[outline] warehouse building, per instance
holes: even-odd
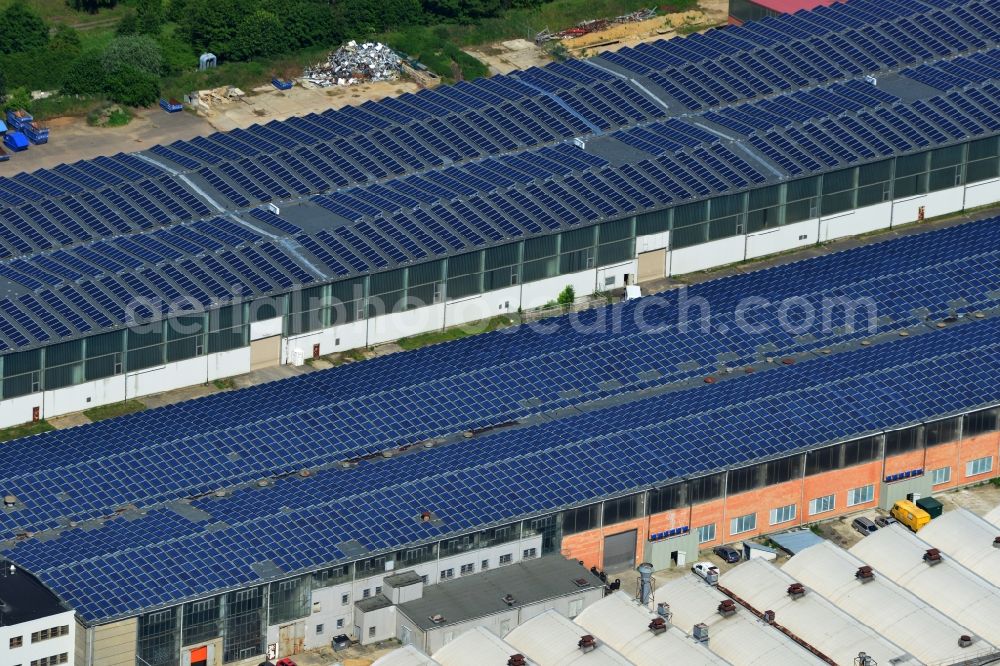
[[[972,572],[1000,588],[1000,544],[997,540],[998,532],[996,527],[981,517],[963,508],[952,508],[920,529],[920,540],[939,550]]]
[[[463,634],[437,651],[434,655],[436,661],[443,666],[464,666],[472,661],[483,666],[508,666],[513,656],[520,653],[511,645],[486,628],[478,627]],[[532,661],[529,657],[524,657],[523,666],[538,666],[536,662]]]
[[[592,635],[597,637],[637,666],[657,666],[664,663],[664,659],[692,666],[722,666],[729,663],[708,649],[705,644],[692,639],[677,627],[669,623],[669,618],[650,611],[637,600],[619,590],[587,608],[575,618],[575,622]]]
[[[0,376],[0,427],[248,372],[253,369],[372,344],[545,304],[570,285],[579,296],[775,253],[994,203],[1000,171],[997,7],[991,2],[913,2],[856,0],[827,7],[441,89],[95,160],[0,179]]]
[[[724,594],[695,576],[685,576],[669,582],[656,590],[655,600],[669,604],[673,623],[706,641],[708,648],[734,666],[747,666],[774,663],[817,666],[825,662],[798,644],[790,637],[776,631],[743,608],[737,606]]]
[[[504,641],[517,648],[519,652],[530,655],[539,666],[584,666],[590,664],[602,666],[631,666],[632,662],[592,635],[582,633],[579,626],[554,610],[550,610],[519,626],[504,637]]]
[[[754,558],[734,567],[720,577],[719,584],[726,593],[737,596],[759,611],[769,610],[774,612],[774,621],[833,661],[838,664],[852,664],[860,652],[873,658],[876,664],[891,664],[916,666],[920,663],[900,647],[821,596],[810,590],[792,588],[798,582],[786,572],[760,558]]]
[[[906,649],[917,659],[925,663],[957,663],[997,651],[986,639],[973,636],[969,629],[877,571],[863,570],[866,562],[826,541],[809,548],[794,556],[782,567],[784,572],[806,587],[830,600],[850,615]],[[961,640],[964,635],[975,639],[967,644]]]
[[[1000,646],[1000,624],[994,620],[1000,616],[1000,589],[940,551],[932,548],[902,525],[896,525],[878,531],[855,544],[849,552],[869,565],[883,578],[887,578],[992,644]]]
[[[269,651],[286,656],[346,633],[361,641],[390,624],[356,625],[358,616],[402,603],[417,579],[427,586],[556,553],[611,572],[632,567],[650,554],[704,548],[874,506],[897,485],[928,474],[942,488],[992,479],[1000,446],[1000,366],[999,219],[987,219],[699,285],[690,291],[717,306],[710,329],[681,331],[664,316],[652,333],[630,316],[657,298],[590,312],[587,317],[617,316],[622,324],[591,334],[555,318],[550,336],[523,329],[487,334],[107,421],[8,443],[1,485],[0,551],[58,595],[77,615],[76,643],[80,664],[169,666],[205,654],[208,664],[252,664]],[[879,330],[838,326],[806,336],[773,326],[721,335],[716,325],[733,323],[730,307],[747,294],[770,294],[775,302],[756,311],[756,324],[779,319],[782,299],[805,293],[816,303],[829,293],[872,299],[881,323]]]
[[[77,628],[73,610],[61,603],[57,596],[32,576],[6,561],[0,560],[0,663],[14,665],[54,666],[62,664],[74,664]]]

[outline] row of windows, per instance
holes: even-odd
[[[70,629],[68,624],[40,630],[32,633],[30,639],[32,644],[68,635]],[[9,649],[19,648],[23,646],[23,636],[14,636],[9,639]]]
[[[846,497],[846,506],[850,507],[870,502],[874,500],[874,484],[869,484],[864,486],[848,490]],[[835,493],[810,500],[808,510],[809,517],[832,511],[836,508],[836,498]]]

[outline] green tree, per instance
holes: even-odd
[[[21,0],[17,0],[0,13],[0,53],[8,54],[29,51],[45,47],[49,40],[49,31],[47,26],[40,16],[31,9]]]
[[[567,285],[562,292],[558,295],[557,299],[558,305],[571,305],[575,300],[575,290],[572,285]]]
[[[23,87],[18,87],[11,90],[4,100],[4,110],[21,109],[30,110],[32,103],[32,99],[29,91]]]
[[[103,92],[105,85],[105,76],[102,58],[102,51],[95,49],[84,52],[72,61],[63,78],[61,93],[75,95],[95,95]]]
[[[250,60],[256,57],[267,57],[281,52],[283,44],[283,33],[282,26],[276,15],[263,9],[259,9],[246,16],[238,23],[230,51],[228,55],[236,60]]]
[[[341,0],[337,6],[342,18],[345,31],[350,36],[363,37],[409,25],[420,24],[423,19],[423,9],[419,0],[387,0],[377,3],[370,0]]]
[[[117,0],[67,0],[67,4],[79,11],[95,14],[102,8],[112,8],[117,4]]]
[[[139,34],[139,24],[138,15],[135,11],[129,10],[122,18],[116,27],[116,36],[127,36]]]
[[[343,37],[342,27],[334,19],[334,14],[329,4],[305,1],[292,3],[282,14],[281,19],[283,27],[285,44],[289,50],[302,48],[320,44],[335,44],[341,42]]]
[[[161,48],[158,42],[151,37],[143,35],[119,36],[110,42],[102,54],[102,68],[105,74],[109,78],[121,69],[132,68],[157,76],[161,74],[163,63]]]
[[[236,17],[244,17],[253,12],[256,7],[250,0],[186,0],[186,9],[181,22],[182,29],[188,41],[197,49],[209,51],[221,56],[229,56],[232,52],[232,47],[237,31]]]
[[[475,19],[499,16],[506,5],[500,0],[423,0],[423,8],[427,13],[457,21],[467,22]]]
[[[129,106],[149,106],[155,103],[159,99],[160,83],[158,75],[136,67],[127,65],[119,68],[107,77],[105,90],[110,100]]]
[[[78,32],[70,26],[61,24],[56,27],[55,32],[51,38],[49,45],[49,49],[67,58],[74,58],[80,54],[82,50],[81,40]]]
[[[6,75],[2,68],[0,68],[0,102],[2,102],[6,97],[7,88]]]
[[[139,0],[137,7],[138,28],[140,33],[155,36],[160,34],[163,19],[163,8],[161,0]]]

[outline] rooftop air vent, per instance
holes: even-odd
[[[578,587],[587,587],[588,583],[586,579],[584,578],[577,578],[573,580],[574,584]]]
[[[446,618],[440,614],[436,614],[429,616],[429,620],[434,624],[440,624],[444,623]]]
[[[993,542],[993,547],[996,548],[1000,549],[1000,536],[996,536]]]
[[[502,597],[502,601],[509,607],[513,606],[515,603],[515,597],[511,594],[507,594]]]
[[[594,636],[588,634],[581,637],[578,642],[578,648],[585,653],[595,650],[597,646],[597,642]]]
[[[866,565],[859,567],[854,576],[862,583],[868,583],[874,580],[874,573],[871,566]]]
[[[923,556],[923,560],[930,566],[934,566],[941,563],[942,559],[941,553],[938,549],[934,548],[930,548],[925,552]]]
[[[709,628],[707,624],[703,623],[698,623],[693,626],[693,630],[692,634],[695,640],[699,642],[707,643],[709,639]]]
[[[966,648],[971,646],[973,642],[972,636],[966,635],[961,635],[958,640],[959,647]]]
[[[772,610],[767,610],[763,612],[762,618],[766,624],[774,624],[775,620],[775,612]]]
[[[734,601],[730,599],[725,599],[719,603],[717,610],[720,615],[724,617],[728,617],[736,613],[736,606]]]
[[[801,598],[805,593],[805,588],[801,583],[795,582],[790,585],[787,589],[787,594],[794,600]]]
[[[507,666],[526,666],[526,658],[521,654],[514,654],[508,659]]]
[[[8,494],[3,497],[3,503],[6,508],[12,508],[17,504],[17,499],[14,495]]]
[[[667,631],[667,627],[666,620],[662,617],[655,617],[649,622],[648,627],[649,629],[654,635],[663,633]]]
[[[428,511],[424,511],[420,514],[420,518],[421,522],[430,522],[432,517],[430,512]]]

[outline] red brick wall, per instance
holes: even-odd
[[[951,482],[934,487],[938,491],[999,476],[1000,470],[1000,433],[989,433],[962,440],[893,456],[886,460],[884,470],[881,460],[811,476],[714,500],[564,537],[561,550],[566,557],[583,561],[586,566],[603,566],[603,537],[635,529],[637,533],[636,565],[643,560],[648,534],[686,525],[694,532],[701,526],[716,523],[716,539],[700,545],[702,549],[848,513],[856,512],[877,505],[881,480],[887,475],[922,468],[927,473],[933,469],[948,466],[952,468]],[[966,462],[988,455],[995,457],[991,473],[965,479]],[[757,529],[730,536],[730,519],[751,513],[757,512]],[[809,500],[830,494],[836,495],[835,509],[815,516],[807,516]],[[870,484],[875,485],[872,502],[847,507],[847,491]],[[796,516],[794,520],[773,526],[769,525],[770,509],[796,503]]]

